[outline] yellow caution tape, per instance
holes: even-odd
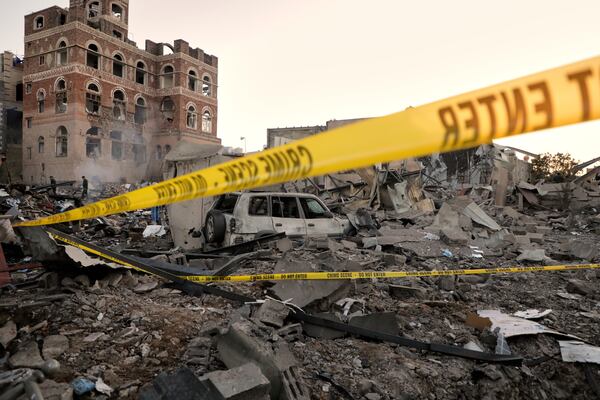
[[[417,271],[372,271],[338,272],[296,272],[273,274],[236,275],[226,276],[179,276],[179,278],[198,283],[223,282],[247,282],[270,281],[301,281],[316,280],[320,281],[333,280],[383,279],[417,277],[429,277],[471,275],[485,275],[509,273],[551,272],[596,269],[600,269],[600,264],[578,264],[574,265],[563,265],[528,267],[511,267],[468,269]],[[127,267],[143,272],[148,272],[122,260],[100,251],[81,244],[54,233],[49,233],[54,239]]]
[[[15,225],[20,226],[41,226],[101,216],[248,189],[391,161],[468,148],[488,143],[495,139],[600,118],[600,56],[532,75],[383,117],[367,120],[208,168],[63,213]]]

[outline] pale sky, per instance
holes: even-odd
[[[145,39],[169,42],[181,38],[219,57],[219,135],[226,146],[243,147],[240,137],[246,136],[248,151],[261,149],[266,142],[266,128],[323,124],[328,120],[384,115],[486,86],[598,55],[600,0],[508,0],[498,1],[472,0],[436,1],[374,0],[370,2],[347,0],[130,0],[130,37],[143,49]],[[533,152],[569,152],[582,162],[600,155],[600,122],[595,122],[507,139],[501,142]],[[0,48],[23,53],[23,15],[53,5],[68,7],[68,0],[27,0],[19,2],[3,2],[3,22],[0,26]]]

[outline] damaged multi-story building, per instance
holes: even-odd
[[[0,168],[0,183],[10,183],[21,179],[22,171],[22,147],[23,95],[23,86],[22,82],[23,70],[23,59],[10,52],[6,51],[0,54],[0,154],[2,161]]]
[[[23,178],[26,183],[47,183],[50,175],[62,180],[73,180],[83,176],[105,182],[132,181],[160,176],[162,160],[178,141],[197,143],[220,143],[217,134],[218,104],[217,100],[218,58],[190,45],[185,40],[176,40],[173,45],[146,40],[144,51],[128,38],[130,0],[71,0],[69,9],[54,6],[25,16],[24,124],[23,153]]]

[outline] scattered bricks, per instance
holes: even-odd
[[[524,227],[527,232],[529,233],[533,233],[537,232],[537,223],[533,222],[526,222]]]
[[[391,297],[402,300],[419,299],[427,299],[427,291],[422,288],[389,284],[389,293]]]
[[[544,226],[536,226],[536,232],[539,233],[544,234],[548,234],[552,232],[553,231],[552,227]]]
[[[357,245],[355,242],[348,241],[346,240],[342,240],[341,243],[345,248],[350,250],[357,249],[358,246]]]
[[[315,236],[307,237],[305,241],[305,248],[309,249],[324,250],[328,250],[329,248],[329,239],[326,235],[322,235],[320,236]]]
[[[578,294],[585,296],[592,294],[595,290],[586,282],[581,280],[573,279],[568,281],[566,288],[567,292],[571,293]]]
[[[301,323],[291,324],[279,329],[276,334],[288,342],[293,342],[301,339],[302,337],[303,329]]]
[[[267,299],[256,312],[253,318],[267,325],[279,328],[283,327],[285,318],[287,318],[289,311],[288,307],[282,303],[275,301],[276,300]]]
[[[270,384],[269,380],[262,374],[260,369],[254,363],[248,363],[239,367],[224,371],[216,371],[205,375],[201,380],[206,382],[215,396],[208,397],[209,399],[230,400],[269,400]]]
[[[543,244],[544,242],[544,235],[541,233],[531,233],[531,232],[527,234],[527,236],[531,242],[536,243]]]
[[[516,236],[522,236],[527,235],[528,232],[525,229],[521,228],[515,227],[513,228],[512,229],[512,233]]]
[[[382,254],[382,260],[386,267],[398,266],[402,266],[405,265],[407,259],[405,256],[387,253]]]
[[[530,245],[531,243],[531,242],[528,236],[524,235],[515,235],[516,243],[519,245]]]
[[[330,239],[328,239],[328,249],[334,252],[340,251],[344,249],[344,246],[340,243],[334,240]]]
[[[466,246],[469,241],[469,237],[466,233],[459,229],[447,228],[443,228],[440,235],[443,242],[450,245],[455,245]]]

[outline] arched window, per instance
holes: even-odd
[[[39,90],[37,93],[38,111],[40,113],[44,113],[45,109],[45,101],[46,95],[44,91],[43,90]]]
[[[67,157],[68,153],[68,134],[67,130],[64,126],[60,126],[57,130],[56,135],[56,157]]]
[[[191,129],[197,129],[197,113],[196,109],[194,105],[188,105],[187,110],[186,126]]]
[[[101,155],[101,147],[100,128],[96,127],[91,127],[86,133],[86,156],[89,158],[99,158]]]
[[[68,99],[67,98],[67,88],[65,80],[61,78],[57,81],[55,85],[56,99],[55,112],[58,113],[65,113],[67,110]]]
[[[123,19],[123,9],[120,5],[112,3],[112,9],[111,7],[112,16],[119,19]]]
[[[188,76],[188,89],[192,91],[196,91],[197,77],[197,75],[195,71],[194,70],[190,70]]]
[[[161,160],[163,156],[162,149],[163,148],[159,145],[157,145],[156,148],[156,160]]]
[[[161,105],[161,112],[168,123],[169,122],[173,122],[174,118],[175,110],[175,104],[171,98],[167,96],[162,100]]]
[[[87,15],[88,19],[93,19],[99,17],[101,13],[101,6],[99,1],[91,1],[88,5],[87,11]]]
[[[86,111],[91,114],[99,115],[100,111],[101,102],[100,89],[98,85],[94,83],[90,83],[87,87],[86,98]]]
[[[205,96],[211,96],[212,93],[211,80],[209,76],[205,76],[203,77],[202,86],[202,94]]]
[[[163,68],[161,79],[161,88],[172,88],[174,85],[174,69],[172,66],[168,65]]]
[[[43,16],[39,16],[34,19],[34,30],[36,30],[44,28],[44,18]]]
[[[143,85],[146,83],[146,67],[144,63],[140,61],[138,61],[136,67],[136,83]]]
[[[212,116],[209,110],[205,110],[202,115],[202,131],[206,133],[212,133]]]
[[[166,146],[165,144],[165,153],[164,151],[165,157],[171,150],[171,146],[167,144]]]
[[[68,52],[67,45],[65,41],[61,41],[58,45],[58,48],[56,58],[57,65],[66,65],[68,62]]]
[[[38,153],[40,154],[44,154],[45,140],[43,136],[39,136],[38,139]]]
[[[113,118],[116,120],[125,121],[126,110],[125,95],[122,90],[119,89],[114,91],[113,98]]]
[[[97,45],[93,43],[88,45],[87,52],[86,65],[89,67],[96,69],[100,69],[100,54],[99,49]]]
[[[113,57],[113,75],[120,77],[123,77],[123,71],[124,67],[123,58],[120,54],[115,54]]]
[[[134,119],[135,124],[143,125],[145,123],[146,119],[146,102],[144,98],[140,97],[136,100]]]

